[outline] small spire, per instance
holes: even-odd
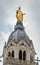
[[[6,41],[4,47],[5,49],[6,47]]]

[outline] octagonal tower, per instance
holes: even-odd
[[[8,41],[5,45],[3,51],[3,65],[17,65],[15,64],[19,65],[23,65],[21,64],[26,65],[36,65],[35,61],[34,63],[35,59],[35,52],[32,40],[30,40],[29,36],[26,34],[25,29],[22,22],[18,21],[17,22],[15,26],[14,31],[13,30],[9,37]]]

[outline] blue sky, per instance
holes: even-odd
[[[20,7],[21,5],[22,10],[26,15],[24,17],[23,23],[25,27],[26,35],[27,33],[30,38],[31,39],[32,39],[36,53],[37,53],[37,54],[36,58],[38,56],[40,60],[40,0],[0,0],[0,57],[2,55],[3,49],[5,42],[6,40],[6,43],[10,34],[14,29],[14,27],[16,23],[17,19],[16,21],[15,13],[19,5]],[[4,65],[1,63],[0,61],[0,65]]]

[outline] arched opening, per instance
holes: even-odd
[[[10,52],[8,52],[8,56],[10,56]]]
[[[20,49],[19,54],[19,59],[22,60],[22,51]]]
[[[12,51],[12,57],[14,57],[14,51]]]
[[[9,45],[12,46],[12,43]]]
[[[24,51],[23,54],[23,60],[26,60],[26,51]]]

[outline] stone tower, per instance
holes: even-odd
[[[25,30],[22,22],[18,21],[17,22],[14,28],[14,32],[13,30],[9,37],[7,44],[6,42],[3,50],[3,65],[36,65],[35,61],[34,63],[35,59],[35,52],[32,40],[30,40],[30,39],[26,33],[25,34]]]

